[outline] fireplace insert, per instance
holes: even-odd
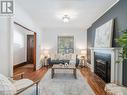
[[[107,83],[110,82],[111,72],[111,54],[107,54],[95,52],[94,59],[95,57],[95,61],[94,72]]]

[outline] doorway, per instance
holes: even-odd
[[[34,56],[34,35],[27,35],[27,62],[31,64],[35,63],[34,62],[34,58],[33,60]]]
[[[27,35],[27,63],[35,65],[34,66],[34,70],[36,70],[36,33],[34,31],[34,35]]]
[[[19,23],[14,22],[14,35],[13,33],[14,39],[13,43],[14,45],[14,54],[13,52],[14,58],[13,57],[14,63],[14,70],[20,68],[20,67],[24,67],[25,69],[29,69],[36,70],[36,32],[34,32],[31,30],[27,28],[22,25],[18,24]]]

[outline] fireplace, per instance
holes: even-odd
[[[94,66],[95,64],[94,68],[94,72],[107,83],[109,83],[111,78],[111,54],[107,54],[96,52],[95,51],[94,58],[95,62]]]
[[[123,85],[126,86],[127,86],[127,60],[124,60],[123,63]]]
[[[96,66],[95,59],[96,59],[97,61],[97,57],[99,59],[101,59],[100,63],[101,61],[104,62],[106,61],[106,68],[108,63],[109,64],[110,62],[110,65],[108,65],[108,69],[109,68],[107,72],[110,72],[107,74],[111,74],[109,75],[110,79],[110,82],[116,83],[117,84],[122,85],[123,75],[122,77],[123,73],[122,75],[123,71],[123,67],[122,65],[124,64],[120,63],[122,64],[116,64],[116,60],[117,62],[119,58],[119,52],[123,49],[119,48],[92,48],[91,46],[91,65],[89,66],[92,72],[95,72],[94,68],[95,69],[96,69],[95,66]],[[96,54],[98,56],[95,58]],[[107,61],[108,59],[110,61]]]

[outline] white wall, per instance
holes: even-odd
[[[20,24],[34,31],[37,32],[36,30],[38,30],[38,27],[35,25],[34,21],[32,19],[29,14],[19,5],[17,3],[15,4],[15,15],[14,15],[14,21],[18,22]],[[38,32],[39,32],[39,31]]]
[[[39,69],[41,65],[40,63],[40,59],[41,45],[40,36],[41,38],[41,32],[37,26],[35,25],[33,21],[30,17],[23,9],[18,6],[20,5],[15,4],[15,13],[14,17],[8,16],[1,16],[0,14],[0,73],[5,75],[8,76],[13,76],[13,55],[14,57],[13,52],[13,38],[14,24],[13,22],[15,21],[36,32],[37,34],[37,49],[36,56],[37,54],[36,59],[36,69]]]
[[[14,24],[14,28],[13,33],[14,31],[13,36],[13,53],[14,57],[13,55],[13,61],[14,65],[16,65],[27,61],[27,35],[34,35],[34,33],[25,29],[18,25]]]
[[[11,27],[11,18],[8,16],[0,16],[0,73],[6,75],[7,76],[11,76],[12,72],[12,61],[13,63],[12,54],[12,42],[11,44],[12,40],[11,34],[12,36]]]
[[[15,6],[15,12],[14,21],[28,28],[37,33],[37,38],[36,47],[37,45],[36,50],[36,69],[39,69],[40,68],[42,64],[40,64],[41,50],[41,39],[40,41],[41,37],[40,39],[41,35],[41,31],[32,19],[26,11],[16,3]]]
[[[13,62],[15,66],[16,65],[20,63],[26,62],[26,47],[27,49],[25,42],[26,44],[27,39],[26,38],[25,32],[24,34],[19,28],[15,26],[14,31],[13,35],[14,33],[13,40],[13,48],[14,46],[13,51],[13,56],[14,54],[13,58]]]
[[[87,40],[86,42],[87,38],[86,39],[87,35],[86,33],[88,33],[80,30],[81,29],[74,29],[76,28],[70,29],[56,28],[53,29],[44,29],[44,32],[42,34],[42,49],[48,49],[52,51],[52,50],[56,52],[57,50],[57,37],[60,36],[74,36],[74,41],[75,51],[79,50],[80,49],[86,49],[87,45],[86,47],[87,43]]]

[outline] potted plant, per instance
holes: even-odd
[[[120,37],[116,39],[116,41],[122,49],[122,50],[119,54],[120,60],[117,61],[117,63],[119,63],[123,61],[127,60],[127,30],[122,31],[123,33]]]

